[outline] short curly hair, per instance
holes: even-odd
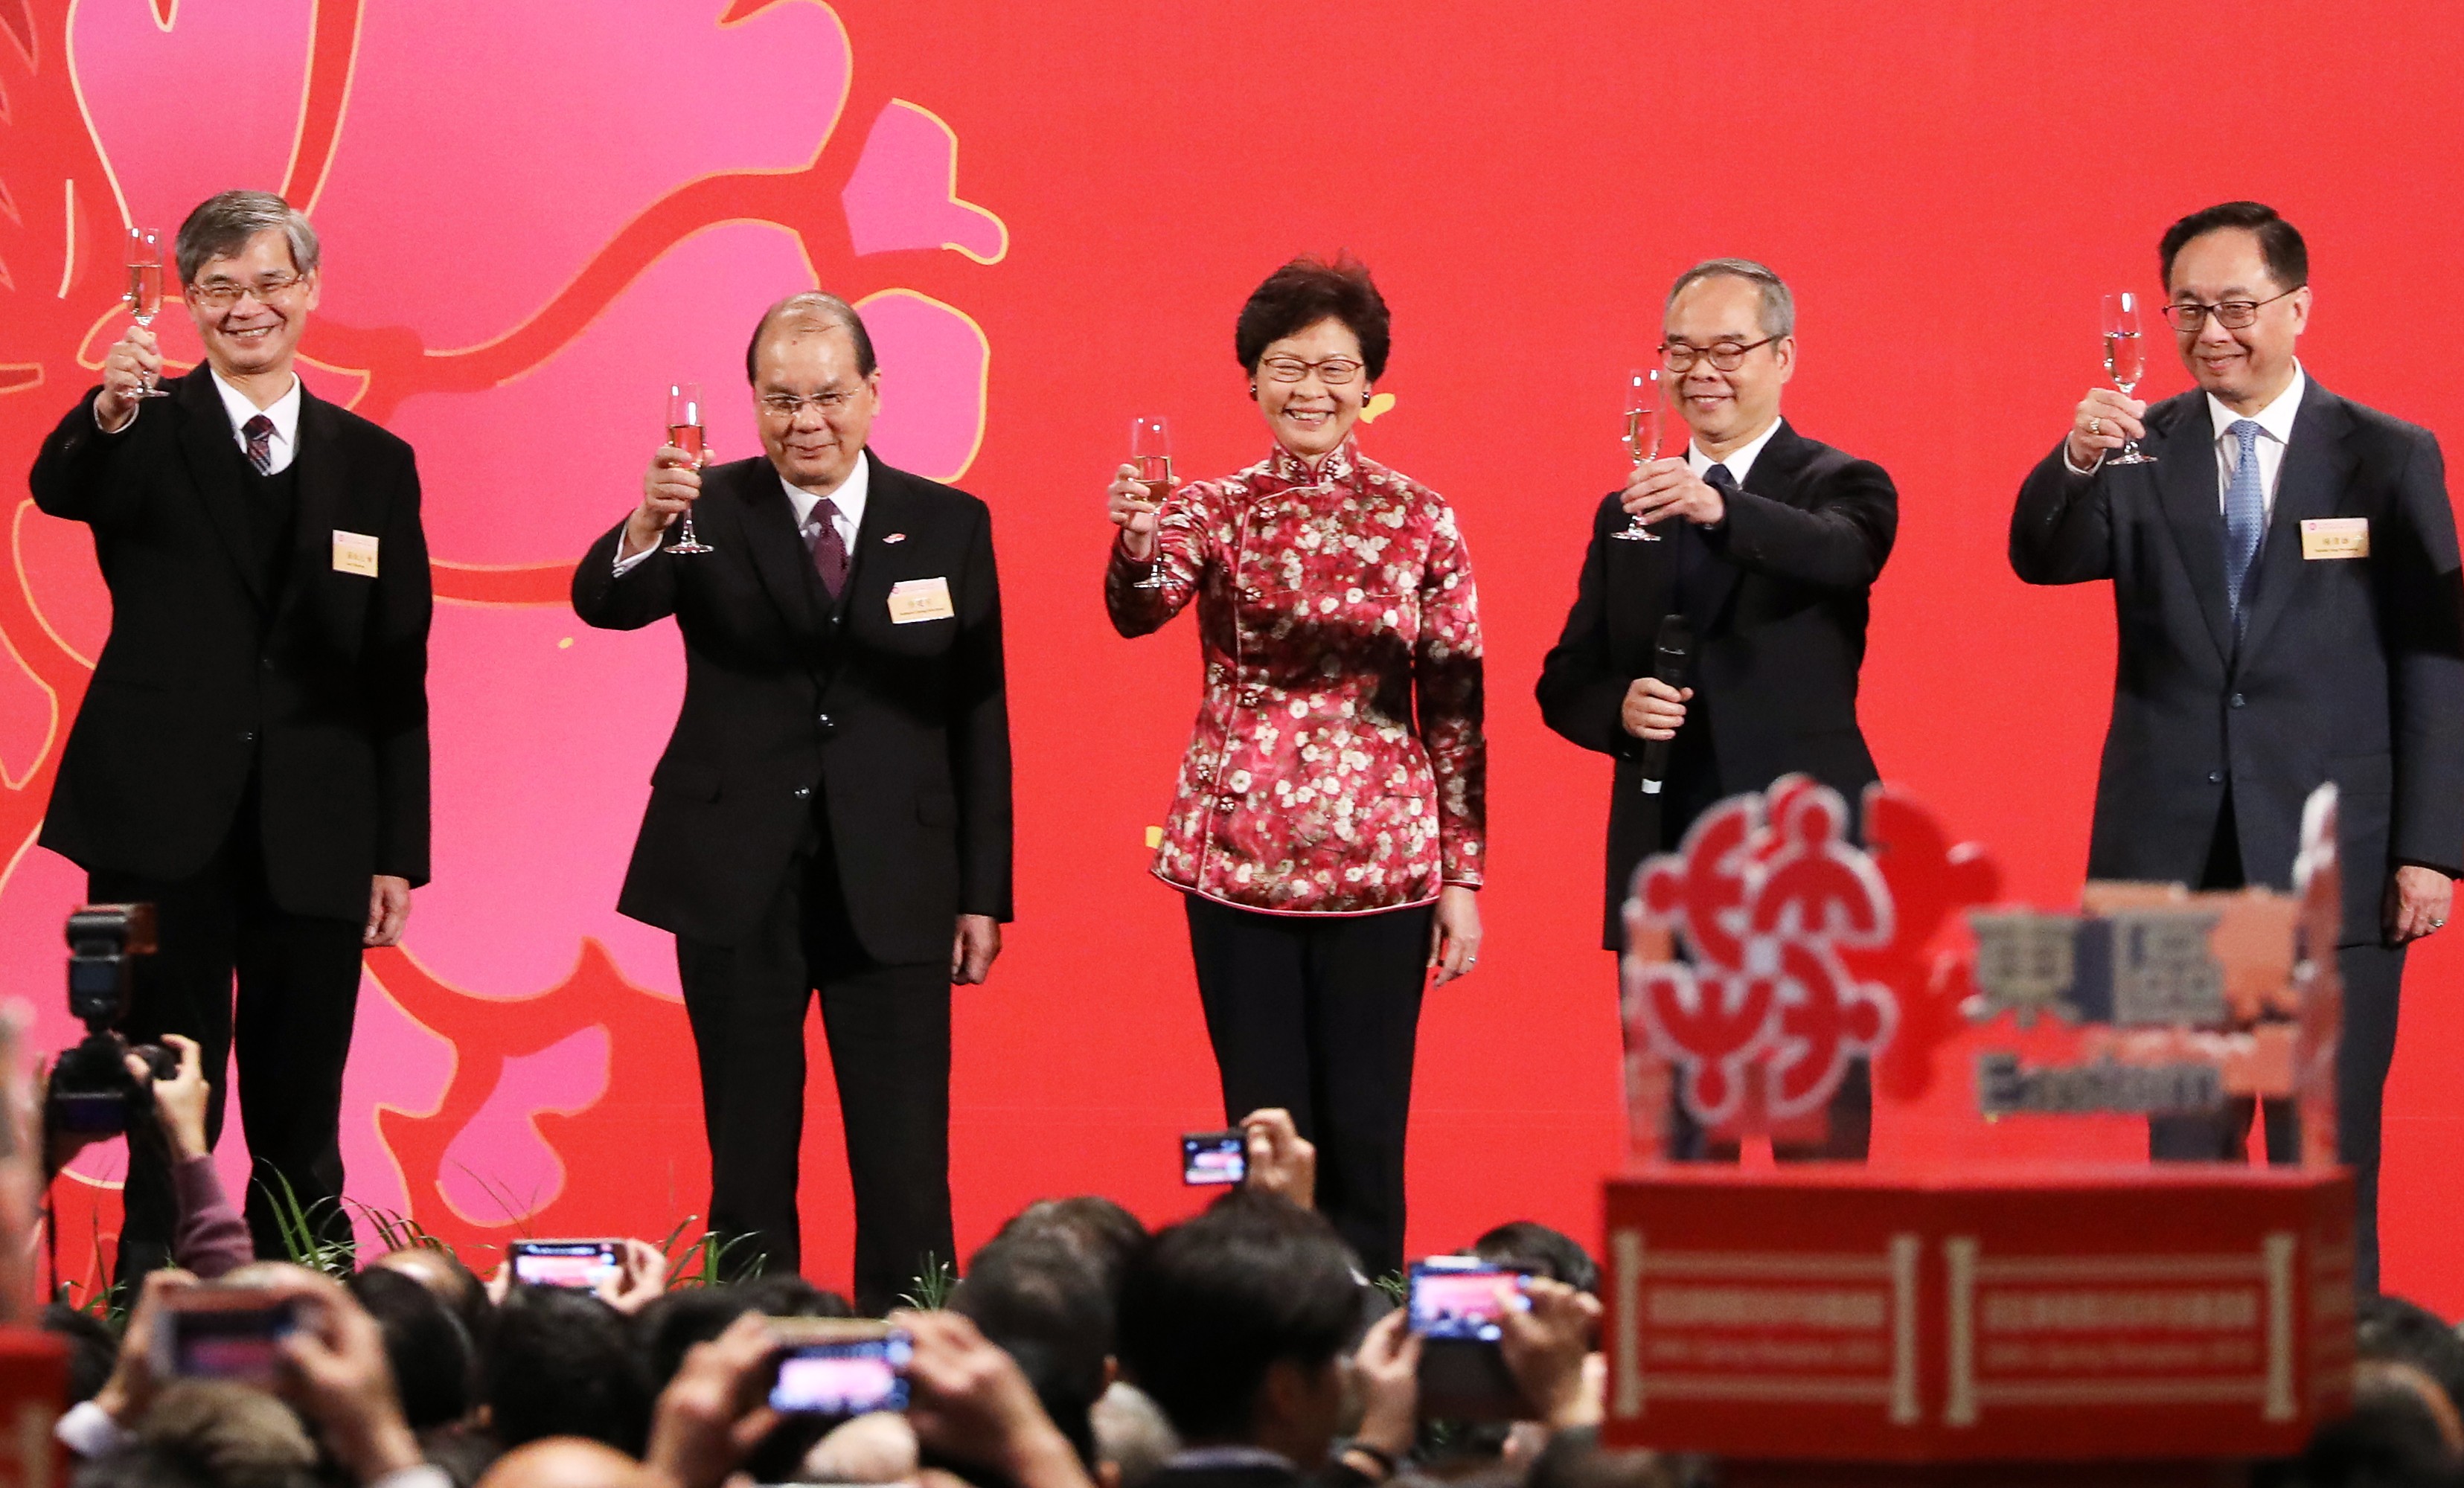
[[[1366,265],[1346,253],[1330,263],[1311,254],[1295,258],[1270,274],[1244,303],[1236,325],[1235,351],[1243,369],[1254,373],[1268,345],[1331,317],[1344,324],[1358,339],[1367,375],[1373,382],[1383,376],[1391,346],[1391,317]]]

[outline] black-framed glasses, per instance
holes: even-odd
[[[265,303],[301,285],[308,275],[297,274],[272,275],[249,284],[224,280],[212,280],[187,287],[187,294],[200,304],[218,310],[231,308],[242,298],[253,295]]]
[[[1347,384],[1358,379],[1365,367],[1362,362],[1347,358],[1332,358],[1313,362],[1287,356],[1265,359],[1259,365],[1267,380],[1284,383],[1297,383],[1314,370],[1322,383],[1330,386]]]
[[[1681,374],[1687,372],[1701,360],[1707,358],[1714,368],[1724,372],[1736,370],[1741,366],[1747,354],[1780,339],[1772,336],[1744,344],[1733,340],[1722,340],[1705,347],[1698,347],[1681,339],[1666,340],[1658,348],[1664,366],[1669,372]]]
[[[791,421],[804,408],[809,406],[825,419],[837,414],[848,406],[856,396],[855,391],[834,390],[801,398],[789,395],[766,395],[757,401],[762,412],[772,417]]]
[[[2244,329],[2255,323],[2259,309],[2297,293],[2307,285],[2299,285],[2262,300],[2236,299],[2211,304],[2179,302],[2166,305],[2161,312],[2177,333],[2194,334],[2201,330],[2208,317],[2212,314],[2220,325],[2228,329]]]

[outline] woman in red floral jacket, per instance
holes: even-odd
[[[1485,835],[1482,644],[1472,570],[1450,507],[1437,492],[1361,455],[1350,436],[1391,346],[1388,310],[1363,266],[1301,259],[1277,270],[1247,301],[1236,326],[1236,350],[1276,446],[1264,461],[1224,478],[1180,485],[1158,507],[1125,465],[1108,493],[1117,534],[1105,580],[1108,610],[1121,635],[1146,635],[1196,601],[1205,663],[1203,698],[1153,871],[1184,894],[1196,970],[1229,1120],[1282,1106],[1318,1149],[1317,1201],[1375,1276],[1402,1263],[1405,1136],[1419,1002],[1430,965],[1440,985],[1471,970],[1478,954]]]

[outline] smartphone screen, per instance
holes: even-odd
[[[1181,1140],[1184,1161],[1183,1182],[1187,1185],[1239,1185],[1245,1181],[1246,1169],[1245,1137],[1239,1129],[1218,1132],[1185,1134]]]
[[[1494,1342],[1502,1335],[1498,1321],[1506,1312],[1529,1309],[1522,1274],[1469,1258],[1441,1257],[1415,1263],[1410,1274],[1408,1299],[1410,1327],[1426,1338]]]
[[[297,1325],[294,1306],[288,1300],[270,1300],[253,1289],[202,1287],[169,1297],[155,1328],[155,1366],[165,1374],[177,1377],[224,1380],[269,1388],[275,1383],[280,1361],[279,1345]]]
[[[769,1395],[769,1406],[782,1412],[845,1417],[907,1408],[909,1393],[905,1370],[913,1349],[908,1334],[893,1330],[881,1337],[842,1342],[812,1342],[787,1345],[780,1353],[778,1373]]]
[[[612,1240],[534,1240],[514,1242],[511,1249],[514,1280],[523,1284],[590,1290],[620,1277],[622,1268],[619,1241]]]

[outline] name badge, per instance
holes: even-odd
[[[905,580],[892,584],[888,601],[889,615],[892,623],[900,624],[954,618],[955,612],[946,578],[936,577],[932,579]]]
[[[338,529],[332,533],[332,569],[337,572],[373,578],[379,574],[379,540],[377,536],[353,533]]]
[[[2368,518],[2356,516],[2304,520],[2300,523],[2303,558],[2310,560],[2365,558],[2369,554]]]

